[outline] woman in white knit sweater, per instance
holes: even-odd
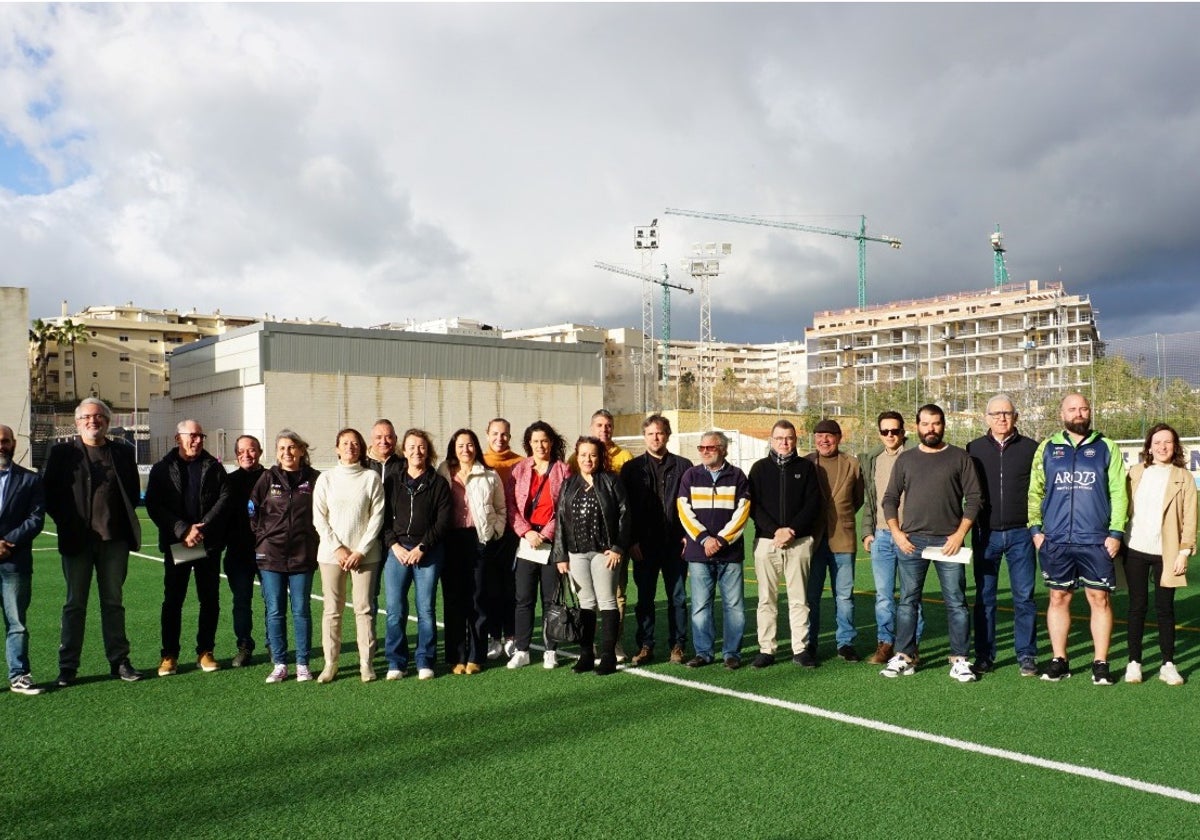
[[[313,497],[314,524],[320,538],[318,557],[324,600],[322,631],[325,666],[318,678],[319,683],[330,683],[336,675],[342,635],[342,615],[345,602],[347,580],[353,579],[352,593],[362,680],[368,683],[376,678],[372,665],[375,646],[374,623],[371,614],[371,593],[380,568],[381,552],[380,535],[384,517],[384,495],[379,475],[365,466],[366,443],[357,430],[348,428],[337,433],[336,446],[339,463],[335,468],[321,473],[316,482]]]

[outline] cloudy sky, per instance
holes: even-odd
[[[666,207],[760,216],[837,229],[855,228],[864,213],[871,233],[900,236],[904,248],[868,247],[869,303],[991,287],[993,226],[1003,226],[1011,279],[1055,281],[1093,298],[1104,337],[1195,329],[1200,308],[1200,49],[1200,7],[1194,5],[704,4],[660,5],[1,5],[0,10],[0,284],[29,286],[33,318],[102,303],[328,318],[353,326],[458,315],[512,328],[565,321],[640,326],[640,283],[593,269],[596,259],[641,268],[632,246],[634,226],[659,218],[661,261],[683,282],[681,263],[695,241],[729,240],[735,249],[714,286],[714,333],[724,341],[799,339],[814,311],[856,304],[857,247],[843,238],[665,216]],[[697,299],[675,296],[675,335],[697,335]]]

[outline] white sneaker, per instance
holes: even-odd
[[[427,668],[420,668],[418,671],[418,679],[423,681],[433,679],[435,674],[433,669]]]
[[[385,679],[387,681],[396,681],[402,679],[404,676],[404,671],[397,669],[390,669],[386,672]]]
[[[972,682],[977,680],[977,675],[971,667],[969,662],[964,658],[960,658],[953,661],[950,668],[949,675],[951,678],[963,683]]]
[[[503,645],[501,641],[497,639],[490,639],[488,643],[486,655],[487,659],[492,660],[498,659],[503,654]]]
[[[506,666],[509,669],[518,669],[526,666],[530,664],[530,654],[526,651],[515,651],[512,655]]]
[[[266,684],[273,684],[280,683],[287,679],[288,675],[288,670],[286,664],[277,664],[273,669],[265,680]]]
[[[1127,665],[1124,677],[1124,681],[1129,684],[1138,684],[1143,682],[1143,675],[1140,663],[1131,660]]]
[[[311,681],[313,678],[312,672],[307,665],[296,665],[296,678],[297,682],[302,682]]]
[[[901,654],[895,654],[888,662],[884,669],[879,672],[881,676],[889,678],[894,678],[902,676],[909,676],[915,674],[915,668],[910,660]]]
[[[617,642],[615,646],[615,651],[616,662],[619,664],[626,662],[627,658],[628,658],[621,642]]]
[[[503,651],[504,655],[510,657],[517,652],[515,645],[515,639],[509,638],[503,642]]]
[[[543,654],[543,667],[548,670],[554,669],[557,665],[557,652],[554,650],[546,650]]]
[[[1184,679],[1179,673],[1175,665],[1171,662],[1166,662],[1161,667],[1159,673],[1159,679],[1168,685],[1175,686],[1184,684]]]

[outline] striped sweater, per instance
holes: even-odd
[[[684,557],[685,561],[719,563],[742,562],[744,558],[743,532],[750,515],[750,499],[749,482],[744,472],[736,466],[726,463],[715,477],[704,465],[694,466],[685,472],[680,482],[677,504],[680,520],[686,535]],[[702,544],[707,537],[716,537],[722,544],[721,550],[711,557],[706,557]]]

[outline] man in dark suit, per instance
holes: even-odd
[[[31,597],[32,559],[32,543],[44,526],[44,495],[41,481],[37,474],[13,462],[16,444],[15,435],[10,426],[0,425],[0,599],[6,627],[6,652],[10,687],[14,693],[37,695],[44,691],[32,681],[28,651],[29,637],[25,622]]]
[[[75,681],[80,661],[92,575],[96,575],[101,612],[102,635],[111,675],[127,682],[139,681],[143,675],[129,663],[130,645],[126,635],[123,590],[130,552],[140,549],[141,528],[134,508],[140,500],[140,485],[133,447],[107,437],[112,412],[102,400],[90,397],[83,400],[75,410],[76,438],[52,447],[42,473],[47,502],[46,509],[56,525],[67,593],[62,615],[57,686],[66,687]]]

